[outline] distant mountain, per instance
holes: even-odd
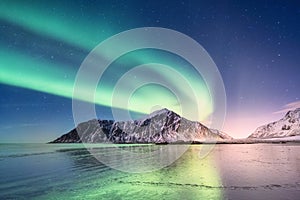
[[[297,110],[290,111],[281,119],[280,120],[257,128],[255,132],[248,137],[250,138],[257,138],[261,139],[270,138],[279,138],[300,135],[300,108],[295,109]]]
[[[96,119],[81,123],[74,129],[49,143],[104,143],[108,142],[117,143],[162,143],[199,142],[220,141],[233,139],[225,133],[215,130],[211,130],[199,122],[190,121],[167,109],[162,109],[152,113],[143,119],[131,121],[122,121],[116,122],[112,120],[96,120]]]

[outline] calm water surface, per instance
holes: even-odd
[[[169,166],[156,171],[145,173],[132,173],[122,172],[108,167],[97,160],[81,144],[0,144],[0,199],[299,199],[300,195],[300,144],[257,144],[239,145],[227,144],[214,146],[212,151],[205,157],[201,156],[201,152],[204,146],[200,145],[193,145],[177,160]],[[157,145],[145,146],[120,145],[120,148],[133,150],[137,152],[147,150],[157,150],[162,147]],[[109,153],[113,154],[113,148],[106,145],[98,145],[97,149],[101,157],[101,151],[106,157]],[[136,160],[136,167],[144,161]],[[179,145],[171,145],[175,150]]]

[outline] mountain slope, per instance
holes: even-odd
[[[248,137],[250,138],[271,138],[288,137],[293,136],[300,135],[300,108],[298,108],[293,111],[289,111],[283,118],[275,122],[257,128],[255,132]]]
[[[140,120],[116,122],[112,120],[96,120],[96,119],[81,123],[74,129],[51,142],[52,143],[103,143],[107,142],[120,143],[165,143],[188,142],[218,141],[226,139],[233,139],[229,136],[216,130],[211,130],[205,126],[198,122],[190,121],[167,109],[161,109],[163,110],[156,111],[152,113],[145,118]]]

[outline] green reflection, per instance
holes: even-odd
[[[193,199],[222,199],[223,195],[221,179],[214,162],[213,155],[208,155],[203,159],[199,159],[198,155],[202,147],[201,145],[193,145],[176,161],[171,165],[160,170],[148,173],[137,173],[139,174],[126,173],[102,167],[100,171],[86,171],[77,175],[75,174],[71,183],[66,182],[62,187],[70,187],[69,190],[66,189],[60,193],[60,199],[123,199],[127,200],[136,199],[175,199],[184,199],[188,200]],[[74,160],[74,167],[78,166],[82,168],[85,166],[97,166],[95,161],[92,161],[93,157],[88,154],[78,156],[75,151],[70,151],[71,156]],[[38,197],[41,198],[56,199],[57,191],[48,191],[46,195]],[[128,145],[130,150],[137,153],[141,147],[134,147]],[[137,165],[144,161],[136,160]],[[88,160],[91,165],[86,165]],[[57,187],[61,187],[59,182]],[[143,148],[149,148],[147,145]]]

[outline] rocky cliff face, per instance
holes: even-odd
[[[255,132],[248,137],[251,138],[276,138],[293,136],[300,135],[300,108],[296,109],[297,110],[287,112],[287,114],[281,119],[280,120],[257,128]]]
[[[161,109],[163,110],[156,111],[152,113],[145,118],[140,120],[130,121],[123,121],[117,122],[110,120],[92,120],[79,124],[76,129],[71,130],[69,133],[65,134],[50,143],[104,143],[108,142],[117,143],[165,143],[188,142],[218,141],[226,139],[233,139],[229,136],[216,130],[211,130],[198,122],[190,121],[167,109]]]

